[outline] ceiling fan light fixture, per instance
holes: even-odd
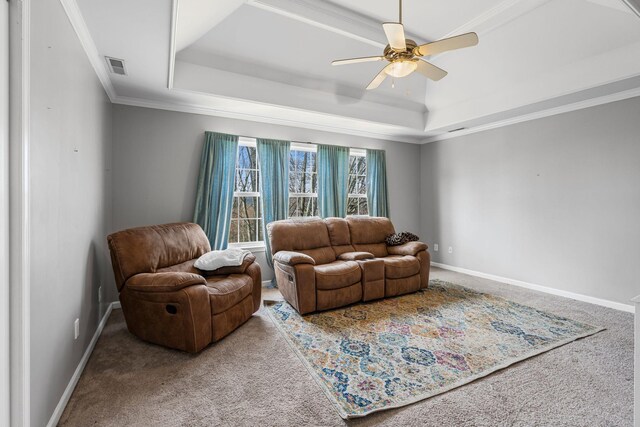
[[[417,64],[415,61],[403,60],[391,62],[391,66],[386,69],[385,72],[392,77],[399,78],[407,76],[413,72],[417,69]]]

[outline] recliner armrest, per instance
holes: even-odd
[[[401,245],[395,246],[388,246],[387,249],[388,253],[392,255],[407,255],[416,256],[419,252],[424,251],[428,249],[428,245],[422,242],[413,241],[415,242],[408,242]]]
[[[274,260],[286,265],[293,266],[299,264],[308,264],[315,265],[314,259],[307,255],[299,252],[287,251],[278,251],[273,257]]]
[[[186,287],[202,284],[206,284],[206,279],[202,276],[197,274],[182,272],[164,272],[160,273],[141,273],[133,276],[126,281],[125,286],[131,290],[146,292],[170,292],[177,291]]]
[[[351,261],[362,260],[371,259],[375,258],[374,255],[368,252],[347,252],[338,256],[338,259],[346,261]]]

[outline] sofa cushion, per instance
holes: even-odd
[[[302,219],[290,219],[271,222],[267,226],[271,249],[272,254],[282,251],[300,252],[312,257],[317,264],[325,264],[336,260],[335,253],[331,246],[329,235],[326,224],[322,219],[316,218],[306,218]]]
[[[249,275],[232,274],[227,276],[216,276],[206,277],[209,294],[211,307],[211,314],[217,314],[225,311],[237,304],[246,297],[251,294],[253,283]]]
[[[388,255],[386,241],[386,237],[390,234],[395,233],[393,225],[388,218],[380,217],[363,217],[353,216],[346,219],[349,227],[351,238],[351,243],[356,251],[369,252],[373,254],[377,257],[384,257]]]
[[[192,223],[172,223],[127,229],[112,234],[107,237],[117,287],[120,291],[127,279],[138,273],[154,273],[160,269],[183,263],[199,257],[211,249],[207,237],[199,225]]]
[[[385,264],[385,277],[391,279],[396,279],[408,277],[418,274],[420,270],[420,265],[419,261],[416,257],[410,256],[393,255],[382,258]]]
[[[384,243],[387,236],[395,233],[393,225],[389,219],[385,217],[376,217],[352,216],[346,218],[346,222],[348,223],[351,236],[351,243],[356,244]]]
[[[314,267],[316,282],[316,288],[326,290],[338,289],[350,286],[360,281],[361,277],[361,271],[357,262],[351,261],[335,261],[330,263],[321,265],[317,265]]]
[[[351,243],[351,238],[348,224],[346,220],[342,218],[326,218],[324,221],[327,227],[332,247],[338,257],[342,254],[348,252],[354,252],[354,248]]]

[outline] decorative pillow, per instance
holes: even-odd
[[[208,271],[216,270],[223,267],[238,266],[242,264],[245,258],[250,252],[246,250],[234,248],[223,250],[216,250],[208,252],[199,257],[194,264],[195,267],[201,270]]]
[[[412,233],[408,232],[400,232],[402,233],[391,234],[386,237],[386,244],[389,246],[398,246],[404,244],[408,242],[416,241],[420,240],[418,236]]]

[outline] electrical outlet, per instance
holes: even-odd
[[[98,291],[98,299],[99,305],[102,301],[102,286],[99,286]]]
[[[76,318],[74,322],[74,339],[76,339],[77,340],[79,336],[80,330],[79,318]]]
[[[448,249],[448,253],[450,254],[453,253],[453,248],[450,246]]]
[[[439,248],[439,246],[436,242],[436,244],[434,244],[434,251],[437,252],[438,252]]]

